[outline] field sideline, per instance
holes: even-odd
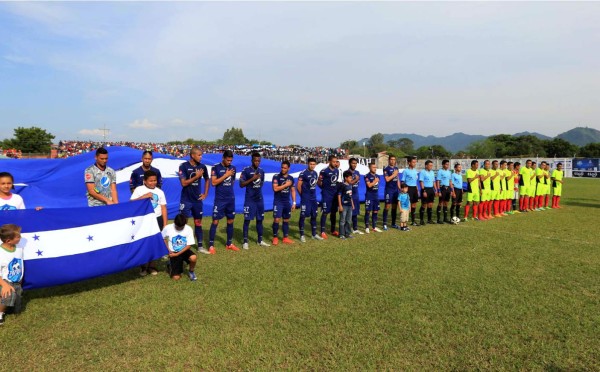
[[[407,233],[396,231],[365,235],[348,242],[332,238],[326,241],[265,248],[256,246],[254,223],[251,227],[251,250],[233,253],[224,250],[225,222],[219,226],[216,256],[199,255],[198,282],[172,282],[163,270],[157,277],[139,277],[137,270],[72,285],[26,292],[26,310],[19,316],[9,316],[0,330],[0,356],[3,364],[25,370],[204,369],[212,370],[271,369],[349,370],[378,369],[407,370],[492,369],[600,370],[600,252],[597,233],[600,219],[600,181],[592,179],[566,179],[561,209],[516,215],[490,221],[418,227]],[[242,215],[236,216],[236,245],[241,246]],[[269,242],[273,215],[267,214],[264,228]],[[297,241],[297,211],[291,224],[291,237]],[[209,220],[204,220],[207,237]]]

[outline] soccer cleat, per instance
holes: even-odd
[[[149,273],[144,269],[140,269],[139,275],[143,277],[147,275]]]
[[[474,217],[473,219],[474,221],[478,221],[481,220],[477,217]]]
[[[272,245],[275,246],[279,244],[279,240],[278,237],[274,237],[272,241]],[[285,237],[284,240],[285,242]]]
[[[352,239],[355,237],[353,235],[350,235],[346,236],[346,239]]]
[[[416,222],[413,221],[411,224],[411,226],[416,226],[414,227],[419,226]]]
[[[411,231],[411,229],[407,227],[406,228],[405,226],[404,231],[409,232],[407,231]]]
[[[440,220],[439,221],[438,219],[437,224],[444,224],[444,221]]]
[[[365,229],[365,233],[368,234],[370,233],[370,231],[368,227],[366,228]]]
[[[202,254],[207,254],[207,255],[211,253],[205,248],[202,247],[197,251]]]
[[[208,249],[209,254],[213,255],[216,254],[216,251],[214,246],[210,246],[209,251]]]
[[[388,229],[387,225],[383,225],[383,231],[387,231]]]
[[[306,241],[306,239],[304,235],[301,235],[300,237],[300,241],[301,243],[305,243]]]
[[[465,222],[468,222],[468,218],[465,218],[461,221]]]
[[[434,224],[433,220],[429,220],[428,219],[427,224]]]
[[[392,228],[396,229],[400,229],[400,226],[395,224],[391,226]]]
[[[339,236],[339,237],[341,240],[345,240],[346,238],[346,237],[342,235],[343,236]]]
[[[339,237],[339,232],[338,231],[334,231],[330,234],[337,237],[338,235]]]
[[[377,227],[376,226],[373,230],[373,231],[381,233],[383,231]]]
[[[264,241],[262,241],[258,243],[259,246],[266,247],[270,247],[270,244],[269,244]]]
[[[519,214],[522,212],[518,210],[513,210],[511,214]]]
[[[239,251],[240,249],[237,247],[232,243],[232,244],[226,246],[226,249],[229,250],[235,251]]]
[[[323,232],[320,237],[320,235],[316,235],[318,234],[312,236],[312,239],[317,240],[324,240],[326,239],[321,236],[324,235],[326,236],[325,232],[324,234]]]
[[[425,226],[425,224],[426,224],[424,220],[423,219],[420,223],[421,226]]]
[[[294,244],[294,241],[292,240],[288,237],[284,237],[282,241],[285,244]]]
[[[319,240],[322,240],[327,239],[327,234],[324,232],[322,232],[320,236],[322,239]]]
[[[354,234],[363,235],[364,233],[358,230],[353,230],[353,232]]]
[[[249,245],[246,241],[244,244],[243,242],[242,249],[247,250],[249,249]]]
[[[194,272],[193,271],[189,271],[188,276],[189,274],[189,279],[192,281],[196,281],[197,279],[197,278]]]

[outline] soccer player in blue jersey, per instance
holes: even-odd
[[[376,173],[377,165],[373,162],[369,164],[369,172],[364,177],[366,186],[365,201],[365,233],[370,233],[369,226],[369,216],[372,212],[372,227],[374,232],[383,232],[377,226],[377,222],[378,212],[380,208],[379,195],[379,184],[380,180],[378,175]]]
[[[156,188],[162,188],[162,177],[159,169],[156,168],[151,165],[153,159],[153,155],[151,151],[147,150],[142,153],[142,165],[132,171],[130,179],[130,190],[132,193],[139,186],[144,186],[144,175],[146,171],[152,171],[156,174],[157,180]]]
[[[272,183],[272,187],[274,192],[273,211],[273,215],[274,219],[272,227],[273,229],[273,245],[279,245],[278,230],[279,232],[280,219],[283,219],[282,229],[283,235],[282,243],[287,244],[293,244],[294,242],[288,237],[289,233],[289,221],[291,217],[291,213],[296,207],[296,192],[294,186],[294,178],[289,173],[290,163],[286,160],[281,163],[281,169],[280,173],[273,176]],[[290,205],[290,196],[291,195],[292,202]]]
[[[233,159],[233,152],[230,150],[225,150],[222,157],[222,161],[212,167],[211,176],[212,184],[215,188],[214,206],[212,215],[213,221],[210,229],[209,238],[209,251],[212,255],[216,253],[214,243],[216,232],[220,219],[226,216],[227,222],[227,227],[226,231],[227,235],[226,249],[239,252],[239,248],[234,245],[232,241],[234,232],[235,204],[234,184],[236,175],[236,168],[231,164]]]
[[[435,197],[435,175],[432,169],[433,168],[433,164],[431,160],[427,160],[425,163],[425,169],[421,170],[419,174],[419,179],[421,190],[420,222],[422,226],[425,225],[424,215],[425,211],[425,207],[427,210],[427,223],[431,224],[433,223],[432,216],[432,208]]]
[[[316,159],[312,158],[308,158],[308,167],[299,174],[297,188],[301,198],[301,209],[299,221],[300,239],[302,243],[306,242],[304,234],[304,225],[306,217],[310,217],[310,221],[312,230],[312,238],[318,240],[324,240],[321,236],[317,234],[317,219],[318,205],[316,195],[316,190],[319,176],[314,169],[316,165]]]
[[[338,191],[339,169],[336,167],[337,157],[331,154],[328,159],[329,163],[328,167],[325,168],[320,171],[318,179],[318,185],[321,189],[321,213],[320,226],[321,236],[323,239],[327,239],[327,234],[325,234],[327,215],[332,212],[336,213],[334,208],[337,208],[337,195]],[[335,225],[331,226],[331,230],[335,232]]]
[[[354,209],[353,208],[352,219],[353,233],[361,235],[365,233],[358,230],[358,217],[360,213],[360,208],[359,187],[361,174],[356,169],[358,162],[356,158],[350,158],[349,163],[349,168],[348,170],[352,172],[353,176],[350,184],[352,187],[352,194]]]
[[[271,245],[263,241],[264,202],[263,197],[262,188],[264,184],[264,170],[260,167],[261,155],[257,152],[253,152],[251,156],[252,165],[244,168],[240,175],[240,188],[246,188],[244,207],[244,214],[243,237],[244,241],[242,249],[249,249],[248,238],[248,233],[250,222],[256,218],[257,241],[259,246],[267,247]]]
[[[451,194],[452,198],[452,205],[450,211],[450,217],[451,219],[455,216],[460,219],[460,210],[463,199],[463,186],[462,167],[460,163],[456,163],[454,166],[454,171],[451,176],[450,185]]]
[[[439,169],[436,176],[436,185],[438,200],[438,205],[436,210],[437,216],[437,224],[449,223],[448,216],[448,204],[451,196],[450,185],[452,173],[449,168],[450,168],[450,164],[449,160],[445,159],[442,162],[442,169]],[[441,216],[442,208],[443,210],[443,222]]]
[[[385,201],[385,205],[383,213],[383,230],[388,230],[387,223],[388,212],[391,206],[392,217],[391,215],[392,228],[400,228],[396,223],[397,211],[398,203],[397,203],[400,185],[399,176],[399,170],[396,164],[396,158],[394,155],[390,155],[388,161],[388,166],[383,169],[383,173],[385,181],[385,188],[384,193]]]
[[[408,167],[402,173],[401,177],[401,181],[408,186],[408,194],[410,198],[411,206],[410,212],[411,220],[411,226],[418,226],[415,220],[416,205],[419,199],[419,195],[417,186],[418,178],[418,173],[416,169],[417,157],[408,157]]]
[[[194,228],[199,252],[205,254],[209,254],[209,251],[203,248],[203,231],[202,227],[203,207],[203,202],[208,195],[209,185],[208,180],[209,179],[207,166],[201,163],[202,157],[202,152],[200,148],[195,147],[190,150],[190,159],[180,165],[178,173],[180,182],[182,189],[180,197],[180,213],[187,218],[192,217],[194,221]],[[204,179],[203,193],[202,191],[201,178]]]

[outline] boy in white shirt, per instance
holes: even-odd
[[[187,216],[180,214],[174,218],[174,223],[166,226],[162,231],[162,235],[169,251],[169,256],[170,260],[169,269],[170,276],[175,280],[179,280],[183,271],[183,262],[188,263],[189,277],[191,281],[197,281],[194,271],[197,259],[196,255],[191,249],[191,245],[195,244],[194,233],[191,228],[187,225]]]

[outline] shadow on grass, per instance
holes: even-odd
[[[600,203],[596,202],[597,203],[587,203],[579,201],[565,201],[561,204],[572,206],[584,207],[591,208],[600,208]],[[590,200],[592,199],[587,199]]]

